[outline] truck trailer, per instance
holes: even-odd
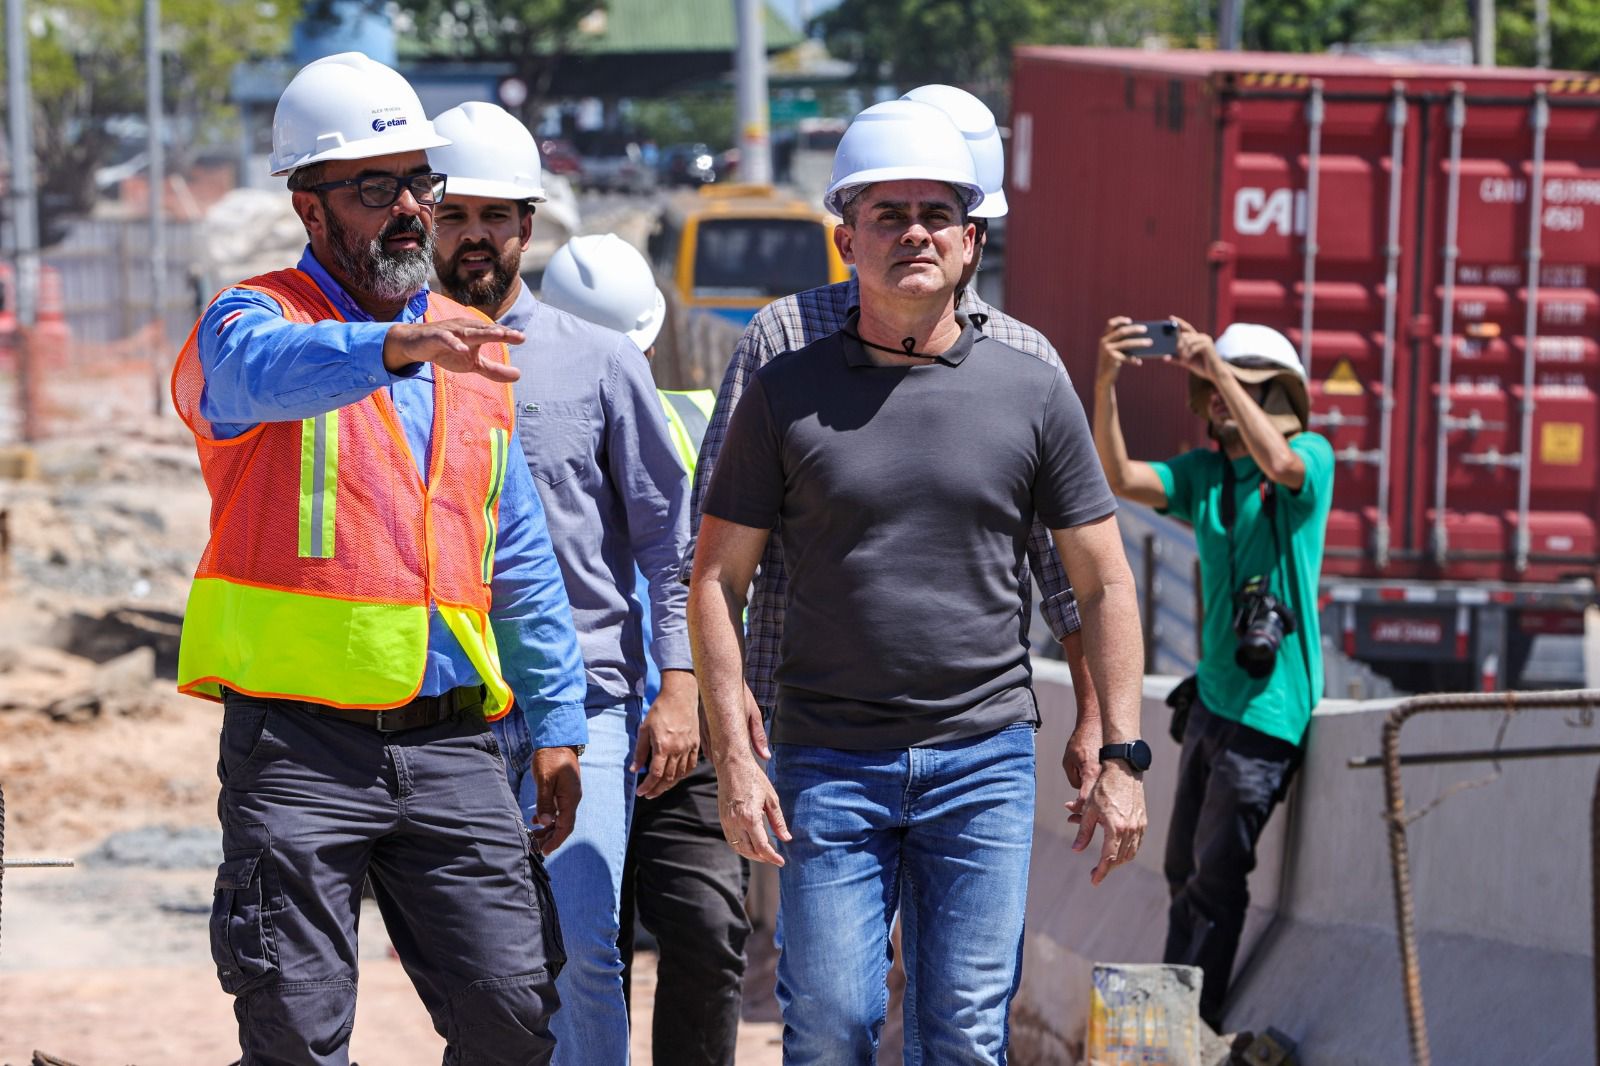
[[[1332,643],[1408,690],[1519,687],[1540,682],[1527,671],[1537,638],[1580,635],[1600,568],[1600,77],[1583,73],[1402,64],[1345,56],[1024,47],[1015,56],[1011,123],[1012,226],[1008,235],[1005,307],[1054,341],[1086,406],[1091,405],[1097,338],[1112,314],[1152,320],[1175,314],[1214,334],[1233,321],[1270,324],[1294,342],[1311,377],[1312,427],[1330,438],[1339,463],[1319,608]],[[1158,460],[1207,443],[1203,423],[1188,410],[1180,370],[1148,366],[1118,379],[1124,430],[1133,457]]]

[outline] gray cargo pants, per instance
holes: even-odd
[[[235,996],[243,1066],[346,1066],[357,987],[357,927],[363,884],[369,876],[391,940],[446,1046],[445,1066],[548,1064],[554,1045],[548,1022],[559,1005],[554,979],[565,959],[549,882],[536,847],[531,847],[493,735],[476,712],[396,734],[313,714],[297,701],[259,699],[228,692],[221,735],[219,812],[224,844],[209,932],[222,988]]]

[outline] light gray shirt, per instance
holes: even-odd
[[[542,303],[525,287],[501,323],[525,333],[525,342],[511,349],[511,359],[523,376],[513,385],[520,442],[544,507],[549,532],[562,573],[586,667],[588,707],[604,705],[643,694],[644,660],[640,606],[634,596],[636,563],[648,582],[654,656],[660,669],[692,669],[685,617],[687,590],[678,580],[678,565],[688,540],[689,482],[673,445],[647,359],[624,334],[593,324]]]

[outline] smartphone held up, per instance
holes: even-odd
[[[1143,359],[1176,355],[1178,350],[1179,330],[1178,324],[1172,319],[1136,321],[1131,325],[1144,328],[1145,337],[1151,342],[1145,347],[1128,349],[1124,353],[1127,357]]]

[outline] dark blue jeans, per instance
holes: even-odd
[[[548,1023],[558,1004],[554,981],[564,958],[548,877],[526,834],[493,736],[477,713],[400,733],[381,734],[368,726],[313,715],[296,701],[258,699],[228,693],[221,735],[219,815],[223,826],[223,848],[211,923],[212,950],[223,989],[235,997],[243,1066],[346,1066],[356,998],[358,921],[363,883],[369,879],[397,952],[446,1044],[444,1064],[545,1064],[554,1046]]]
[[[1164,866],[1171,896],[1164,963],[1200,966],[1204,976],[1200,1007],[1201,1018],[1220,1031],[1224,1001],[1249,901],[1248,876],[1256,865],[1255,847],[1272,810],[1283,799],[1301,760],[1301,748],[1209,712],[1197,701],[1193,704],[1185,731]]]

